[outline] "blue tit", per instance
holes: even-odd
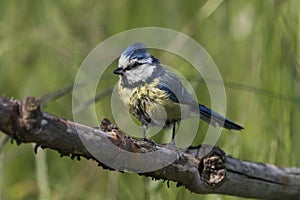
[[[197,102],[182,84],[178,77],[175,74],[161,66],[159,60],[151,55],[149,53],[143,43],[135,43],[135,44],[128,46],[120,56],[118,64],[118,68],[113,71],[113,73],[119,75],[120,79],[118,85],[118,92],[120,97],[126,108],[128,108],[130,113],[134,116],[142,123],[143,130],[143,139],[146,139],[146,131],[149,126],[156,126],[166,128],[173,127],[172,138],[172,143],[174,143],[175,131],[176,123],[179,123],[182,119],[190,117],[198,117],[213,126],[219,125],[227,129],[242,130],[243,127],[202,105]]]

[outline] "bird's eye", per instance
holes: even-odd
[[[126,67],[126,70],[131,70],[131,69],[136,67],[141,64],[137,62],[134,62],[132,63]]]
[[[138,62],[134,62],[131,64],[131,68],[137,67],[139,64]]]

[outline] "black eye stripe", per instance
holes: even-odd
[[[138,62],[134,62],[132,63],[125,68],[125,70],[129,70],[138,66],[142,64]]]

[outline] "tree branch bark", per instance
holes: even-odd
[[[106,139],[108,139],[121,150],[136,153],[143,153],[152,152],[158,150],[162,151],[168,156],[178,156],[173,163],[162,168],[149,172],[139,173],[139,175],[149,176],[155,179],[160,179],[177,182],[177,186],[184,186],[192,192],[203,194],[213,193],[218,194],[224,194],[245,197],[268,199],[298,199],[300,186],[300,168],[283,168],[272,165],[239,160],[226,155],[220,148],[207,145],[203,145],[196,147],[191,147],[185,150],[175,148],[170,145],[163,145],[157,144],[152,141],[145,141],[137,140],[126,135],[119,131],[117,127],[109,122],[109,120],[104,119],[99,129],[90,127],[67,120],[41,111],[39,101],[31,97],[26,98],[21,101],[0,97],[0,130],[13,139],[19,144],[24,143],[35,143],[36,147],[49,148],[57,151],[63,156],[69,156],[78,158],[83,157],[97,161],[99,165],[106,169],[115,170],[110,166],[108,166],[95,157],[85,146],[82,141],[82,138],[99,146],[105,145]]]

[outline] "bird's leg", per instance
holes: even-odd
[[[142,140],[146,141],[146,136],[147,126],[143,124],[142,126],[143,130],[143,133]]]
[[[177,124],[173,123],[172,133],[172,137],[171,144],[175,146],[175,137],[176,129],[176,125]]]
[[[148,127],[146,126],[148,125],[142,125],[143,131],[143,133],[142,140],[145,141],[152,143],[152,145],[156,145],[156,143],[151,139],[146,139],[146,132]]]
[[[172,132],[172,137],[171,144],[174,149],[175,147],[176,154],[177,152],[177,157],[176,161],[178,161],[180,158],[182,154],[180,150],[176,147],[175,143],[175,139],[176,127],[176,123],[173,123]]]

